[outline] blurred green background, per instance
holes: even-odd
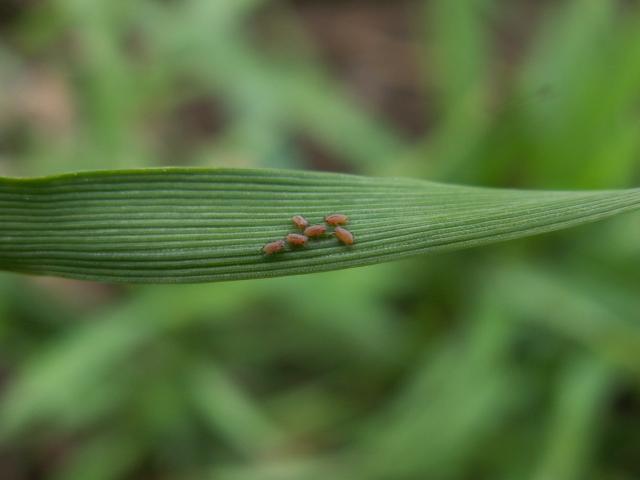
[[[523,241],[378,266],[298,277],[189,286],[114,286],[0,273],[0,478],[75,480],[148,479],[294,480],[515,479],[640,479],[640,217],[633,213],[607,222]],[[521,188],[616,188],[640,185],[640,5],[633,1],[469,0],[305,1],[229,0],[0,0],[0,174],[33,176],[80,169],[147,167],[171,165],[299,168],[414,177],[460,183]]]

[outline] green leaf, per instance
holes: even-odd
[[[375,178],[339,174],[278,170],[199,169],[168,169],[90,172],[34,179],[0,178],[0,268],[11,271],[114,282],[179,283],[246,279],[317,272],[378,263],[418,254],[471,247],[565,228],[640,208],[640,189],[613,191],[545,192],[491,189],[449,185],[409,179]],[[346,213],[351,219],[349,226],[357,241],[349,248],[331,237],[311,242],[309,247],[265,257],[260,247],[293,231],[290,216],[300,213],[316,224],[331,212]]]

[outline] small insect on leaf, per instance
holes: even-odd
[[[291,246],[303,246],[307,243],[308,239],[308,237],[304,235],[292,233],[287,235],[286,240]]]
[[[347,224],[349,220],[348,216],[347,216],[343,214],[333,214],[326,216],[324,220],[327,224],[332,226],[343,225]]]
[[[317,238],[325,234],[327,228],[323,225],[314,225],[307,227],[304,231],[304,235],[311,238]]]
[[[303,230],[308,227],[309,223],[307,219],[300,215],[296,215],[291,218],[293,223],[298,229]]]
[[[353,245],[355,240],[353,234],[348,230],[344,228],[340,227],[336,227],[334,232],[339,241],[346,245]]]
[[[264,246],[262,250],[264,254],[268,255],[272,255],[280,252],[285,249],[286,244],[284,240],[279,240],[272,242],[268,243]]]

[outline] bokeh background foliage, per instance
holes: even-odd
[[[0,274],[0,477],[4,479],[482,479],[632,479],[640,476],[640,299],[640,223],[635,213],[600,224],[502,245],[372,267],[299,277],[193,286],[119,287]],[[619,188],[639,185],[640,7],[633,1],[418,0],[372,1],[161,0],[121,1],[57,0],[5,1],[0,4],[0,167],[2,175],[40,175],[71,170],[172,165],[299,168],[427,178],[458,183],[523,188]]]

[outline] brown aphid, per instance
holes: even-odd
[[[289,244],[289,245],[297,247],[306,245],[308,238],[306,235],[292,233],[287,235],[286,240]]]
[[[311,238],[317,238],[325,234],[327,228],[323,225],[314,225],[307,227],[304,231],[304,235]]]
[[[291,219],[293,223],[298,229],[303,230],[309,226],[309,223],[307,219],[300,215],[295,215]]]
[[[341,242],[346,245],[353,245],[355,240],[353,234],[348,230],[339,226],[335,228],[334,234],[337,238]]]
[[[343,214],[333,214],[326,216],[324,220],[327,224],[332,226],[343,225],[347,224],[349,220],[348,216]]]
[[[268,243],[264,246],[262,250],[265,255],[272,255],[280,252],[284,250],[286,246],[286,244],[284,240],[279,240],[272,242]]]

